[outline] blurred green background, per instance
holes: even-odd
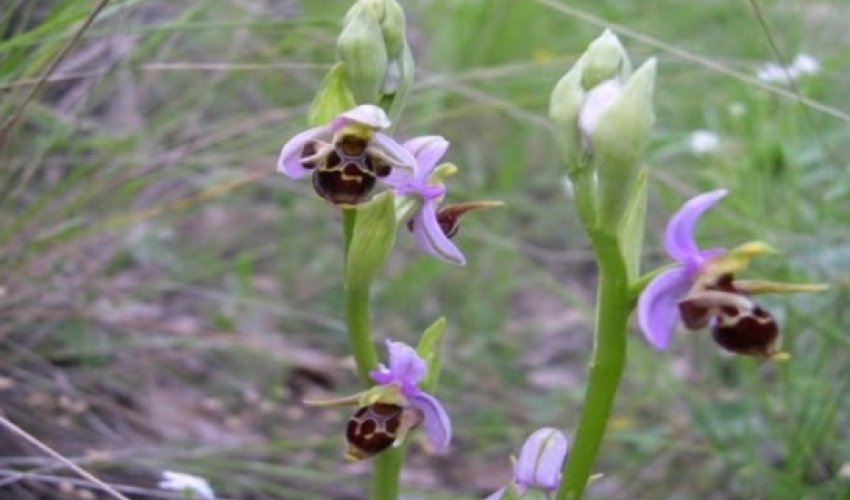
[[[578,418],[590,352],[595,267],[571,204],[546,120],[549,90],[605,25],[618,32],[634,63],[658,56],[657,129],[647,158],[652,174],[645,264],[651,267],[666,261],[659,243],[665,221],[685,197],[722,186],[732,193],[699,227],[704,245],[732,246],[758,238],[783,251],[756,263],[750,277],[831,283],[828,293],[764,299],[782,324],[790,362],[778,364],[723,355],[706,333],[680,333],[669,352],[655,353],[634,330],[624,382],[596,470],[605,475],[588,490],[589,499],[850,499],[850,374],[848,370],[850,303],[850,115],[850,3],[843,1],[646,0],[581,2],[558,0],[402,0],[417,64],[417,82],[397,131],[401,138],[436,132],[453,142],[447,158],[459,166],[448,200],[502,199],[507,207],[468,216],[456,240],[470,263],[452,268],[420,253],[404,233],[373,292],[377,336],[412,342],[440,314],[449,320],[445,367],[439,392],[454,421],[456,436],[450,456],[434,457],[413,445],[403,477],[408,498],[481,498],[510,479],[511,460],[528,433],[545,424],[572,432]],[[306,110],[325,71],[334,62],[334,41],[348,0],[112,0],[67,54],[9,132],[0,151],[0,407],[7,418],[106,480],[135,489],[136,498],[153,498],[163,468],[204,475],[223,498],[363,499],[370,464],[342,461],[344,411],[305,408],[301,399],[357,390],[341,316],[341,221],[336,211],[314,195],[308,182],[294,183],[273,171],[282,143],[306,126]],[[0,123],[12,117],[94,8],[91,0],[0,0]],[[87,488],[59,485],[67,471],[11,435],[0,432],[0,496],[7,498],[74,498]],[[760,65],[808,52],[820,61],[820,72],[767,86],[754,77]],[[690,146],[691,134],[702,128],[718,135],[718,149],[698,155]]]

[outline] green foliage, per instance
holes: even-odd
[[[454,420],[458,443],[450,458],[411,462],[436,483],[407,490],[427,498],[479,498],[504,482],[486,483],[495,462],[509,478],[509,459],[530,429],[545,425],[574,428],[589,350],[588,326],[595,275],[573,207],[562,186],[563,169],[545,123],[551,87],[603,27],[552,6],[571,6],[649,37],[641,40],[619,33],[635,62],[657,54],[656,130],[649,148],[648,210],[644,270],[664,262],[660,231],[681,200],[698,191],[727,186],[732,194],[700,225],[700,240],[708,245],[766,240],[783,253],[754,264],[752,275],[792,281],[829,281],[833,288],[824,294],[765,302],[781,319],[790,362],[780,365],[725,358],[704,333],[678,336],[670,353],[658,354],[634,334],[623,388],[597,470],[605,476],[590,487],[590,498],[767,498],[775,500],[842,498],[849,483],[838,474],[850,455],[846,325],[850,323],[850,188],[846,182],[850,138],[847,122],[717,70],[717,65],[749,75],[773,56],[747,2],[483,0],[412,0],[404,2],[419,73],[397,134],[440,133],[453,143],[446,160],[458,165],[447,200],[502,199],[507,207],[465,220],[456,240],[470,261],[465,268],[449,268],[417,251],[405,231],[374,286],[376,335],[412,341],[437,316],[447,316],[453,348],[445,352],[439,392]],[[335,60],[334,43],[348,2],[276,2],[113,0],[32,103],[0,155],[0,258],[3,264],[4,324],[0,354],[23,393],[0,391],[0,404],[9,417],[69,455],[130,442],[106,464],[110,471],[180,467],[203,474],[227,497],[329,498],[328,483],[357,498],[363,480],[339,471],[340,425],[301,408],[293,373],[350,381],[349,373],[333,364],[315,375],[305,348],[340,357],[347,353],[338,279],[342,271],[340,220],[305,182],[293,183],[273,173],[275,158],[285,140],[304,128],[311,99]],[[11,2],[0,14],[0,113],[5,119],[67,42],[92,7],[89,0]],[[848,110],[850,59],[842,48],[850,12],[844,1],[760,3],[786,59],[804,50],[820,58],[824,71],[797,81],[800,92],[837,111]],[[48,389],[83,397],[94,408],[64,428],[65,415],[21,403]],[[694,129],[718,132],[722,147],[715,154],[693,155],[687,144]],[[232,403],[224,414],[196,415],[208,398]],[[160,441],[145,427],[150,424],[175,433]],[[673,48],[705,57],[710,65],[679,57]],[[182,395],[157,407],[167,388]],[[161,421],[166,406],[175,419]]]

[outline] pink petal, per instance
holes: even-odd
[[[371,104],[363,104],[349,110],[337,116],[332,122],[332,131],[335,132],[352,122],[362,124],[376,130],[385,129],[391,126],[391,122],[382,108]]]
[[[451,422],[441,403],[434,397],[429,394],[422,392],[420,394],[408,397],[411,406],[423,411],[424,417],[423,427],[428,436],[430,442],[436,451],[442,453],[447,451],[451,440],[452,434]]]
[[[506,486],[493,493],[485,498],[484,500],[500,500],[502,499],[506,492],[508,487]]]
[[[385,134],[379,132],[375,134],[372,140],[372,144],[376,145],[387,153],[390,157],[394,159],[397,163],[392,166],[395,168],[400,168],[415,172],[416,168],[416,159],[409,151],[393,139]]]
[[[380,364],[376,369],[370,371],[369,375],[376,384],[383,385],[389,384],[393,382],[393,377],[392,373],[384,364]]]
[[[413,348],[401,342],[396,342],[388,340],[386,343],[389,356],[389,370],[392,374],[394,380],[400,383],[404,386],[414,386],[420,382],[425,375],[427,368],[425,361],[419,356]]]
[[[690,272],[681,266],[661,273],[641,293],[638,304],[638,323],[648,341],[656,348],[661,350],[666,349],[680,320],[678,303],[687,293],[692,285],[692,277]]]
[[[310,173],[312,170],[306,169],[302,166],[300,157],[302,150],[307,143],[329,133],[331,129],[327,126],[321,126],[309,129],[299,133],[287,142],[281,150],[277,165],[277,171],[282,173],[293,179],[298,179]]]
[[[436,200],[432,199],[427,199],[415,217],[413,228],[415,238],[419,246],[427,253],[449,263],[459,265],[465,265],[465,257],[449,238],[445,234],[437,221]]]
[[[683,265],[689,267],[695,267],[701,263],[700,251],[695,241],[695,230],[697,222],[704,212],[713,206],[729,192],[725,189],[720,189],[696,196],[685,203],[673,216],[667,226],[665,234],[665,249],[670,256]]]
[[[450,143],[440,136],[432,135],[416,137],[404,143],[403,147],[415,156],[416,162],[416,179],[424,182],[430,177],[439,160],[443,157]]]
[[[523,445],[516,467],[515,475],[517,482],[524,485],[538,487],[550,490],[556,489],[560,483],[561,469],[568,450],[568,442],[563,433],[554,428],[544,427],[531,434]]]

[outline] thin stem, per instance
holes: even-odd
[[[406,443],[397,448],[393,448],[383,452],[374,458],[374,464],[371,496],[372,500],[396,500],[399,496],[401,467],[409,444]]]
[[[626,331],[628,318],[631,308],[627,270],[615,235],[599,231],[591,225],[587,229],[597,255],[599,270],[599,282],[597,294],[595,333],[595,343],[584,407],[575,436],[575,440],[564,468],[563,480],[557,495],[557,500],[581,500],[604,435],[623,370],[626,353]]]
[[[368,372],[378,366],[378,357],[375,349],[370,325],[369,296],[369,287],[353,287],[345,283],[345,311],[350,343],[355,360],[358,374],[362,382],[368,386],[374,385]],[[400,473],[407,444],[397,448],[388,450],[375,457],[373,464],[373,476],[371,494],[372,500],[394,500],[398,498]],[[347,266],[348,252],[356,221],[356,208],[345,208],[343,212],[343,225],[345,260]]]
[[[378,359],[373,340],[370,323],[369,298],[369,287],[355,287],[346,282],[344,286],[345,302],[345,315],[349,338],[359,377],[364,384],[368,386],[374,385],[369,376],[369,371],[377,367]],[[343,208],[343,227],[345,258],[345,265],[348,265],[348,253],[355,226],[357,213],[356,208]]]
[[[345,285],[345,309],[349,338],[358,374],[362,382],[368,386],[374,385],[369,376],[369,371],[377,367],[378,359],[374,344],[370,326],[369,301],[369,290]]]

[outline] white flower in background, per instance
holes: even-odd
[[[162,478],[158,486],[162,489],[181,492],[190,494],[204,500],[215,500],[215,493],[205,478],[179,472],[171,471],[163,471]]]
[[[803,53],[796,56],[790,65],[786,67],[773,62],[765,64],[759,67],[757,74],[758,79],[767,83],[786,83],[790,80],[795,80],[803,75],[813,75],[820,72],[820,63],[814,56]]]
[[[747,111],[747,109],[745,105],[739,102],[733,102],[728,105],[728,111],[731,116],[735,118],[739,118],[745,115]]]
[[[706,130],[695,130],[690,136],[689,143],[689,147],[692,153],[696,155],[704,155],[716,152],[719,150],[720,142],[718,135],[716,133]]]

